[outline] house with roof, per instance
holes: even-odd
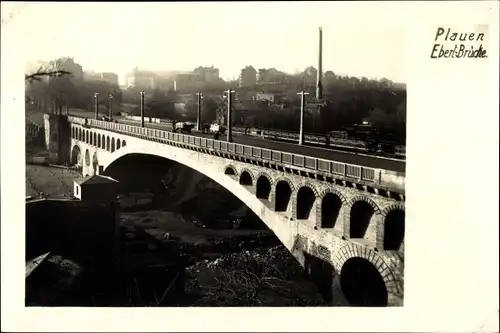
[[[93,175],[80,178],[74,180],[74,191],[73,196],[79,200],[93,202],[111,202],[116,201],[119,190],[120,183],[116,180],[110,177],[102,175]]]

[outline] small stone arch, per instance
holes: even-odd
[[[301,188],[302,187],[307,187],[312,190],[316,198],[318,198],[319,194],[318,190],[316,188],[313,184],[309,182],[304,182],[306,183],[301,183],[301,184],[296,186],[297,190]]]
[[[281,181],[283,181],[287,182],[291,189],[293,194],[296,190],[296,188],[292,180],[291,181],[288,177],[280,176],[278,177],[276,177],[274,181],[274,184],[276,184]]]
[[[110,137],[108,136],[106,136],[106,148],[104,148],[108,151],[110,151],[111,146],[110,143]]]
[[[255,177],[252,172],[248,169],[247,168],[243,168],[239,174],[239,182],[241,185],[252,186],[255,184]],[[248,180],[246,176],[247,174],[250,176],[251,184],[248,184]]]
[[[96,146],[97,144],[97,133],[94,132],[93,135],[93,145]]]
[[[99,134],[97,134],[97,147],[100,148],[101,146],[101,135]]]
[[[122,147],[125,147],[126,145],[126,141],[124,140],[122,140]]]
[[[122,140],[118,139],[116,141],[116,150],[120,149],[121,147],[121,141]]]
[[[287,211],[290,203],[294,197],[295,187],[292,181],[285,177],[279,177],[275,179],[274,193],[272,193],[273,197],[274,210],[277,212],[283,212]],[[286,184],[287,186],[283,185]]]
[[[263,172],[259,172],[255,178],[256,180],[256,194],[257,198],[262,199],[269,200],[271,197],[271,193],[273,184],[273,180],[272,179],[267,173]]]
[[[325,195],[329,194],[330,193],[336,194],[340,199],[341,200],[343,205],[345,205],[347,204],[347,200],[343,193],[335,188],[328,188],[319,193],[318,197],[319,199],[323,199]]]
[[[360,195],[353,198],[349,201],[345,207],[344,214],[344,238],[351,238],[351,220],[352,210],[353,206],[360,202],[363,202],[370,206],[373,210],[372,216],[376,217],[375,225],[377,229],[378,227],[381,213],[380,209],[376,203],[372,199],[364,195]],[[361,226],[361,229],[364,229],[363,234],[366,234],[370,225],[371,216],[368,221]]]
[[[318,197],[318,192],[314,186],[308,182],[307,182],[297,186],[297,190],[295,193],[294,207],[295,209],[293,216],[297,219],[310,219],[313,208],[315,208],[315,203]],[[311,196],[307,194],[307,190],[308,192],[313,194]]]
[[[231,176],[238,177],[238,173],[236,168],[231,164],[230,164],[226,166],[224,170],[224,174],[227,175]]]
[[[90,166],[91,164],[91,160],[90,153],[88,149],[86,149],[85,154],[85,164],[86,166]]]
[[[87,143],[88,145],[89,141],[89,131],[85,130],[85,143]]]
[[[383,281],[387,293],[390,293],[396,296],[401,296],[402,291],[398,285],[398,280],[392,271],[381,256],[372,250],[357,244],[349,243],[343,246],[337,251],[333,259],[335,269],[339,275],[341,275],[343,266],[349,259],[356,258],[361,258],[369,262],[375,267]]]
[[[104,134],[102,134],[101,137],[101,147],[99,148],[103,149],[106,149],[106,139]]]
[[[81,160],[82,158],[81,153],[81,149],[78,144],[77,144],[73,146],[71,153],[71,164],[74,165],[80,165]]]
[[[80,127],[78,130],[78,138],[76,138],[80,141],[84,141],[82,139],[82,130]]]
[[[94,139],[93,141],[94,136],[95,132],[94,134],[91,130],[90,132],[89,139],[89,144],[92,145],[94,144]]]
[[[113,138],[115,137],[111,138],[111,147],[110,151],[113,152],[115,151],[115,138]]]
[[[324,228],[337,228],[338,224],[342,229],[343,223],[343,219],[342,221],[343,214],[347,201],[344,195],[338,190],[334,188],[329,188],[322,191],[318,197],[316,213],[316,221],[317,227]]]
[[[400,250],[404,246],[404,242],[405,216],[405,206],[400,203],[396,203],[390,205],[386,207],[381,211],[380,216],[379,222],[377,226],[377,248],[388,250]],[[403,223],[402,228],[397,230],[396,235],[386,235],[386,222],[388,217],[393,213],[398,211],[402,212]],[[400,243],[393,246],[386,247],[387,237],[393,237],[399,238],[396,243]]]

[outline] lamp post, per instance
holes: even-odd
[[[146,92],[142,91],[140,93],[140,103],[141,121],[141,127],[144,127],[144,105],[145,93]]]
[[[109,117],[111,121],[113,118],[112,108],[112,104],[114,96],[111,94],[109,94],[108,97],[108,101],[109,107],[108,105]]]
[[[203,98],[203,94],[200,92],[199,92],[195,95],[197,95],[197,130],[200,131],[202,130],[201,119],[201,101]]]
[[[228,89],[227,92],[228,109],[227,118],[227,142],[232,142],[232,111],[231,113],[232,105],[232,93],[235,93],[235,91],[230,89]]]
[[[301,101],[300,120],[300,124],[299,141],[299,145],[303,145],[304,141],[304,122],[305,102],[305,96],[309,94],[309,93],[302,91],[297,95],[301,95]]]
[[[94,101],[95,115],[95,119],[98,120],[98,116],[99,100],[99,93],[96,92],[94,95]]]

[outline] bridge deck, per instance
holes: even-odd
[[[284,152],[298,154],[317,158],[324,159],[363,166],[405,173],[405,161],[401,161],[374,157],[366,155],[362,155],[353,153],[307,146],[300,146],[296,144],[267,140],[257,137],[252,137],[234,133],[233,136],[233,142],[240,144],[254,146],[268,149],[279,150]],[[165,125],[157,124],[145,123],[146,128],[165,130]],[[194,132],[189,135],[213,139],[213,134],[207,134]],[[119,123],[138,125],[137,121],[126,119],[118,119]],[[226,135],[221,135],[219,139],[226,142]]]
[[[336,150],[326,149],[309,146],[300,146],[297,144],[268,140],[253,136],[248,136],[241,134],[233,133],[233,140],[235,143],[269,149],[278,150],[285,152],[303,155],[311,157],[329,160],[356,165],[393,171],[405,174],[406,164],[404,160],[387,159],[361,154]],[[135,120],[127,119],[121,116],[114,116],[119,123],[138,126],[140,122]],[[72,109],[70,114],[75,116],[92,118],[94,114],[81,110],[76,110]],[[166,126],[162,124],[154,124],[146,122],[145,125],[148,128],[166,130]],[[194,132],[189,135],[213,139],[213,134],[207,134]],[[226,136],[220,136],[220,141],[226,141]]]

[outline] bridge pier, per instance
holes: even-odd
[[[70,124],[67,115],[49,114],[44,114],[45,142],[45,146],[49,154],[49,159],[54,163],[63,165],[70,162],[70,153],[71,149],[70,144]]]

